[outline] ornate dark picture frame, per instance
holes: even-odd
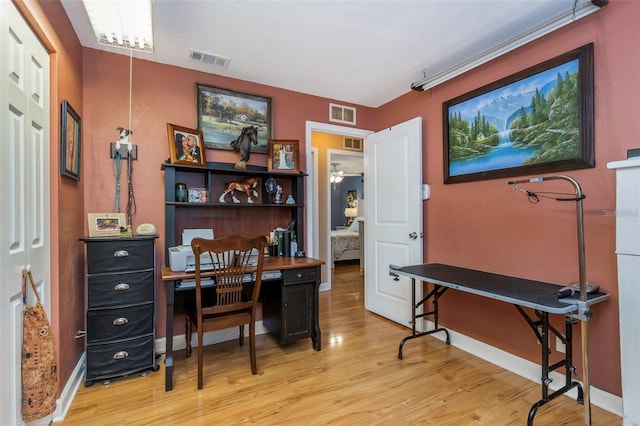
[[[444,160],[444,183],[455,183],[594,167],[594,106],[593,83],[593,44],[588,44],[530,68],[445,102],[443,106]]]
[[[258,131],[258,144],[251,147],[252,152],[267,153],[267,142],[272,136],[272,121],[271,98],[257,95],[243,93],[217,87],[208,86],[203,84],[196,84],[197,114],[197,128],[203,132],[205,147],[213,149],[232,150],[230,143],[240,135],[243,128],[250,126],[256,127]]]
[[[61,106],[61,149],[60,153],[61,175],[80,181],[81,133],[81,119],[67,100],[63,100]]]

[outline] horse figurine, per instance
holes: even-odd
[[[232,199],[234,203],[240,203],[240,200],[236,197],[235,193],[236,191],[245,193],[248,198],[247,203],[253,203],[251,196],[257,197],[259,195],[255,189],[258,185],[257,179],[253,178],[249,178],[241,182],[233,181],[228,184],[226,189],[219,198],[219,203],[226,203],[225,198],[226,194],[231,193]]]
[[[238,169],[246,169],[247,162],[250,158],[251,144],[258,145],[258,129],[254,126],[243,127],[240,135],[230,144],[234,151],[241,156],[240,161],[236,162],[234,167]]]

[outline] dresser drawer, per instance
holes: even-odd
[[[154,340],[153,336],[146,336],[142,338],[127,340],[108,344],[88,345],[86,361],[87,365],[86,378],[87,381],[103,378],[129,374],[147,368],[155,367],[155,361]]]
[[[147,271],[130,273],[97,275],[87,277],[88,289],[88,309],[111,307],[121,305],[127,305],[154,301],[154,295],[155,275],[153,270]]]
[[[283,284],[286,285],[302,283],[313,282],[317,281],[317,267],[311,267],[309,268],[304,268],[285,270],[282,271],[283,275]]]
[[[142,240],[138,241],[128,240],[113,240],[115,241],[87,242],[88,266],[88,274],[129,271],[136,270],[150,269],[154,268],[154,240]]]
[[[87,343],[101,343],[153,333],[153,319],[154,311],[153,306],[150,302],[149,304],[124,308],[101,310],[95,310],[87,312],[87,327],[94,332],[87,335]]]

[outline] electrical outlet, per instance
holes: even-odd
[[[121,144],[119,151],[116,148],[116,143],[110,143],[110,158],[114,160],[116,152],[118,152],[122,159],[127,159],[131,158],[133,160],[137,160],[137,145],[133,144],[132,146],[132,150],[129,152],[126,144]]]

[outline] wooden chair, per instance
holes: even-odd
[[[250,356],[252,373],[257,375],[257,367],[255,349],[255,325],[256,307],[260,291],[266,236],[251,239],[238,236],[230,236],[216,239],[194,238],[191,243],[196,263],[195,276],[195,303],[185,307],[187,357],[191,356],[191,343],[192,325],[196,328],[198,339],[198,390],[203,388],[203,338],[204,332],[239,326],[239,342],[242,347],[244,340],[244,325],[249,323]],[[215,296],[212,301],[205,301],[202,292],[202,275],[205,271],[201,269],[201,255],[207,253],[212,262]],[[247,281],[246,274],[253,274],[255,278]],[[253,282],[253,289],[249,290]]]

